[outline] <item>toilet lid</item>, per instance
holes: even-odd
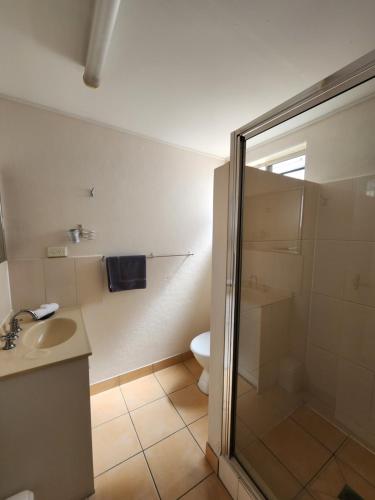
[[[210,330],[199,335],[192,340],[191,345],[191,350],[199,355],[207,357],[211,356],[210,355]]]

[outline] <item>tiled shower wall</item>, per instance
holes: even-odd
[[[311,307],[309,340],[307,354],[307,371],[309,390],[331,413],[339,421],[371,445],[375,446],[375,176],[366,176],[322,184],[319,204]]]
[[[371,445],[375,444],[375,176],[367,176],[321,184],[305,182],[305,188],[301,253],[296,254],[271,251],[277,245],[293,245],[294,241],[245,241],[243,264],[244,278],[248,280],[252,275],[256,275],[259,283],[289,291],[293,294],[289,328],[289,354],[306,364],[307,387],[317,408],[326,412]],[[247,216],[249,221],[254,220],[254,211]],[[273,208],[270,200],[266,208],[269,212]]]
[[[244,239],[242,263],[243,269],[243,279],[248,280],[253,276],[257,277],[258,284],[286,291],[293,295],[289,321],[289,338],[287,350],[291,356],[303,363],[305,362],[306,344],[308,333],[308,319],[311,293],[317,205],[318,201],[319,185],[311,182],[304,182],[282,176],[253,169],[247,171],[246,195],[250,197],[257,196],[256,203],[245,203],[244,228]],[[303,188],[303,216],[300,241],[295,240],[300,235],[295,226],[300,224],[299,217],[299,205],[295,194]],[[281,250],[299,247],[296,253]],[[263,204],[260,195],[267,196]],[[253,234],[259,226],[258,234]],[[264,220],[268,220],[268,224],[264,224]]]

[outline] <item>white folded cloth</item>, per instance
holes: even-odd
[[[32,311],[38,319],[41,319],[48,315],[49,315],[55,312],[59,309],[59,304],[55,303],[51,303],[47,304],[43,304],[37,309]]]

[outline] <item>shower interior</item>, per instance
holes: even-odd
[[[373,138],[375,127],[375,86],[372,80],[335,98],[263,135],[247,141],[243,191],[239,323],[238,328],[233,451],[236,458],[268,499],[314,499],[341,498],[346,499],[375,498],[375,327],[375,142]],[[303,161],[303,168],[293,169],[293,163]]]

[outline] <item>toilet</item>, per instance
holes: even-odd
[[[197,361],[202,367],[203,371],[198,382],[198,386],[200,390],[204,393],[208,395],[209,391],[209,371],[210,349],[210,330],[197,336],[191,341],[190,348],[195,357]]]
[[[5,500],[33,500],[34,498],[34,493],[28,490],[26,491],[24,491],[11,496],[12,497],[9,497]]]

